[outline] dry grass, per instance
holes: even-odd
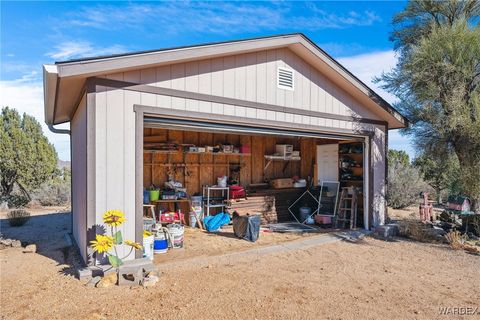
[[[451,248],[455,250],[459,250],[464,248],[464,245],[466,240],[466,236],[461,234],[459,231],[453,230],[448,233],[445,237]]]

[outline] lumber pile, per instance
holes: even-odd
[[[287,189],[277,190],[267,189],[247,191],[247,199],[242,199],[232,200],[228,211],[232,212],[236,211],[241,216],[249,214],[250,215],[260,215],[262,224],[274,223],[293,220],[287,208],[300,196],[303,191],[303,189],[290,188],[292,189]]]

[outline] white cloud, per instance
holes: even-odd
[[[395,67],[397,60],[394,51],[390,50],[384,51],[363,54],[349,57],[338,58],[337,60],[345,67],[363,82],[373,89],[387,101],[392,104],[396,101],[396,97],[393,95],[380,88],[378,84],[373,83],[374,78],[381,75],[384,72],[389,72]]]
[[[70,160],[69,137],[66,135],[60,135],[51,133],[45,124],[44,120],[43,97],[43,87],[38,74],[34,72],[25,75],[18,79],[10,81],[0,81],[0,106],[8,106],[18,109],[21,113],[25,112],[33,116],[40,122],[45,133],[51,142],[54,144],[61,159],[66,160]],[[373,83],[372,79],[382,73],[390,70],[395,66],[396,60],[395,55],[393,51],[382,51],[348,57],[339,58],[338,61],[342,64],[356,76],[366,84],[373,89],[385,99],[391,103],[395,102],[395,97],[381,89],[378,85]],[[402,136],[396,131],[390,131],[389,144],[391,148],[405,150],[413,157],[414,152],[408,138]],[[64,54],[72,54],[73,50],[66,50]]]
[[[82,57],[94,56],[98,56],[121,53],[127,51],[126,48],[120,45],[115,45],[107,47],[94,47],[90,42],[86,41],[66,41],[54,46],[55,50],[48,53],[46,55],[54,59],[59,60],[63,60]]]
[[[53,143],[58,153],[60,159],[65,160],[70,160],[70,144],[68,135],[64,135],[54,134],[48,130],[44,120],[43,95],[43,86],[41,82],[31,80],[35,74],[28,74],[19,79],[10,81],[0,81],[0,107],[8,106],[17,110],[22,114],[26,113],[36,118],[41,123],[43,131],[51,143]],[[62,126],[68,128],[68,124]]]
[[[374,78],[381,75],[384,72],[388,72],[396,66],[397,59],[393,50],[377,52],[336,59],[345,67],[367,85],[392,105],[398,99],[393,95],[380,88],[378,84],[373,83]],[[389,133],[389,146],[391,149],[402,150],[406,151],[410,155],[410,159],[414,157],[415,153],[410,137],[402,136],[398,130],[391,130]]]
[[[129,29],[136,29],[147,30],[151,33],[159,32],[163,33],[179,33],[186,30],[195,32],[225,34],[252,32],[271,30],[285,30],[294,27],[298,30],[315,31],[334,28],[338,29],[359,26],[366,26],[371,25],[381,20],[380,16],[371,11],[338,13],[329,12],[319,8],[314,4],[308,4],[301,10],[302,14],[298,15],[292,10],[302,4],[297,3],[294,5],[283,2],[276,3],[272,6],[267,6],[259,2],[255,3],[229,2],[160,2],[153,4],[129,4],[125,6],[107,5],[89,6],[77,12],[71,13],[68,20],[58,25],[65,27],[76,26],[110,30]]]

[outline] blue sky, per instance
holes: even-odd
[[[0,105],[8,105],[33,115],[43,123],[42,64],[88,56],[93,56],[253,37],[296,32],[301,32],[305,34],[391,103],[396,99],[370,82],[373,77],[392,68],[396,60],[391,43],[388,39],[393,15],[404,8],[406,3],[393,1],[383,2],[374,1],[368,2],[354,1],[326,2],[138,2],[9,2],[1,1],[1,53]],[[45,133],[55,145],[61,159],[70,160],[68,137]],[[414,153],[408,139],[392,131],[389,138],[390,148],[406,150],[412,157]]]

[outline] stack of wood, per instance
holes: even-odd
[[[288,208],[301,194],[304,190],[292,188],[293,189],[287,189],[277,190],[267,189],[248,192],[248,196],[247,199],[240,199],[232,200],[229,209],[232,214],[235,211],[241,216],[249,214],[250,215],[261,215],[261,224],[265,224],[289,221],[293,220],[293,218],[288,210]]]

